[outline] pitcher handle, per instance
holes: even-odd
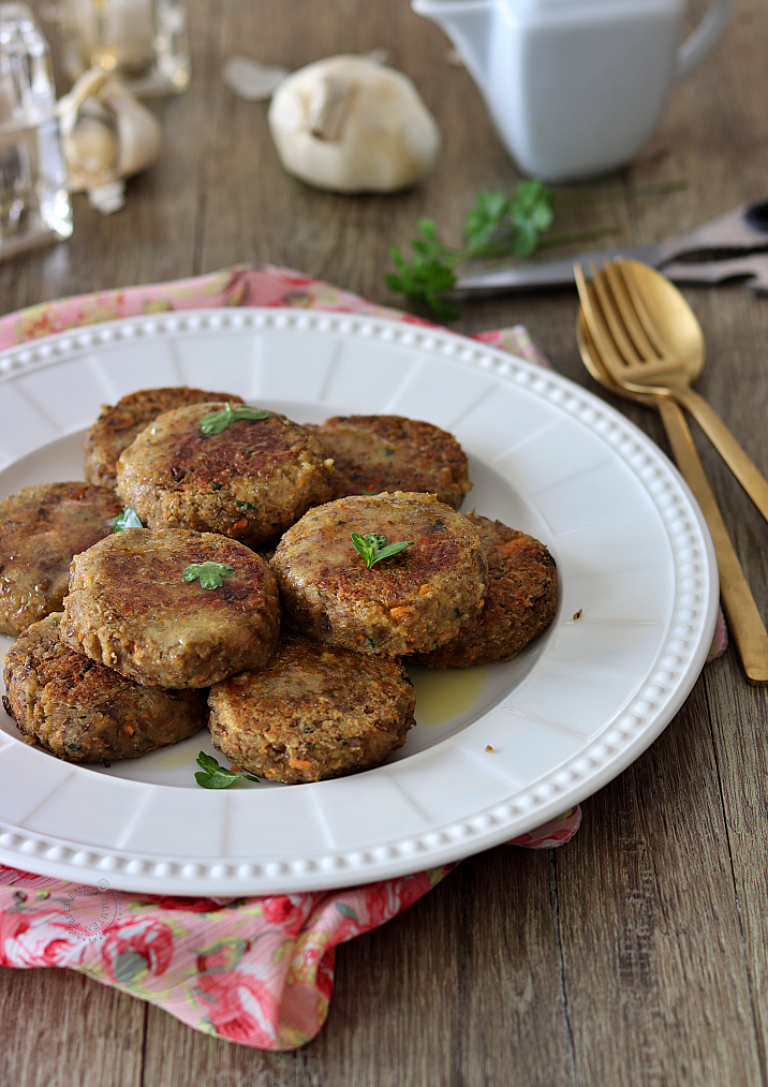
[[[709,10],[697,27],[678,49],[675,77],[678,81],[685,76],[709,53],[724,30],[729,18],[732,0],[718,0]]]

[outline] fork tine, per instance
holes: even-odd
[[[651,342],[643,326],[643,319],[638,313],[631,297],[623,274],[624,268],[624,262],[619,261],[613,262],[608,261],[603,268],[604,277],[608,282],[614,304],[618,310],[629,335],[642,359],[653,361],[662,357],[657,349],[657,344]]]
[[[577,340],[581,349],[582,359],[592,376],[613,391],[622,393],[621,389],[613,380],[603,364],[602,359],[590,331],[583,308],[581,308],[577,318]]]
[[[651,404],[661,410],[661,399],[658,401],[646,394],[633,391],[624,385],[618,384],[605,365],[592,338],[583,309],[580,309],[577,319],[577,341],[582,360],[590,374],[607,389],[613,393],[647,405]]]
[[[590,267],[592,278],[592,286],[597,296],[602,313],[614,342],[626,365],[633,368],[642,364],[645,356],[638,350],[633,342],[631,330],[627,328],[621,312],[621,307],[617,305],[604,271],[599,271],[593,263]]]
[[[625,361],[616,349],[593,290],[587,283],[580,265],[574,263],[574,275],[585,321],[585,325],[594,346],[597,359],[604,361],[604,365],[608,368],[620,369],[626,366]]]
[[[615,263],[626,289],[639,321],[648,337],[653,341],[656,352],[660,358],[668,357],[672,352],[669,344],[659,328],[644,300],[631,266],[631,262],[620,260]]]

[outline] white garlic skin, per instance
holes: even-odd
[[[74,192],[84,190],[91,193],[102,189],[111,195],[101,201],[101,210],[117,211],[118,206],[113,189],[106,188],[142,170],[157,158],[162,144],[162,130],[156,117],[141,103],[131,95],[115,77],[103,69],[97,68],[84,73],[66,96],[60,99],[57,106],[63,152],[68,172],[68,188]]]
[[[73,148],[82,170],[85,174],[98,175],[115,167],[119,156],[119,144],[112,126],[99,117],[84,115],[77,120],[71,135]]]
[[[436,123],[410,80],[403,74],[364,57],[342,55],[315,62],[289,76],[274,93],[269,110],[269,126],[285,171],[316,187],[342,193],[395,191],[413,185],[435,164],[440,148],[440,135]]]

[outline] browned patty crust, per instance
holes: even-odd
[[[333,499],[354,495],[401,491],[434,493],[443,502],[457,510],[472,486],[467,473],[467,458],[458,442],[452,435],[432,424],[394,415],[355,415],[332,417],[320,426],[311,427],[334,462]]]
[[[462,668],[499,660],[509,660],[551,623],[557,608],[558,574],[555,562],[545,546],[533,537],[512,529],[498,521],[492,521],[473,512],[466,516],[477,527],[489,564],[488,592],[484,609],[479,615],[463,620],[457,638],[440,649],[419,656],[420,662],[432,668]]]
[[[207,687],[242,669],[262,667],[272,655],[279,635],[280,611],[276,580],[267,563],[243,545],[222,536],[175,529],[154,532],[146,529],[129,529],[105,539],[73,560],[70,587],[59,628],[59,639],[74,650],[145,685],[173,688]],[[188,581],[181,579],[186,568],[212,562],[233,568],[233,575],[223,578],[219,587],[206,590],[199,579]]]
[[[237,419],[218,434],[203,434],[200,424],[204,417],[225,409],[225,403],[205,403],[164,413],[140,433],[118,461],[118,492],[150,528],[182,527],[225,534],[253,547],[278,537],[310,507],[324,502],[330,497],[332,466],[319,442],[307,429],[272,411],[263,420]]]
[[[340,648],[325,646],[297,635],[285,634],[266,668],[242,673],[212,688],[209,695],[210,718],[209,725],[214,745],[238,768],[277,782],[294,783],[316,781],[373,768],[404,743],[407,731],[414,725],[415,694],[399,659],[362,656]]]
[[[0,633],[13,636],[51,612],[60,609],[67,589],[70,565],[73,555],[85,550],[112,531],[114,518],[121,512],[122,506],[114,493],[104,488],[77,481],[35,485],[25,488],[0,502]]]
[[[85,446],[85,478],[90,482],[114,489],[117,483],[116,467],[119,456],[142,430],[160,414],[169,410],[195,403],[215,401],[227,401],[231,403],[244,403],[239,396],[180,386],[140,390],[123,397],[113,406],[103,405],[101,415],[88,433]]]
[[[311,510],[282,537],[272,560],[286,612],[297,629],[312,639],[369,654],[402,655],[435,649],[457,636],[461,619],[482,609],[486,591],[487,563],[475,525],[432,495],[397,492],[375,496],[356,496],[340,499]],[[412,540],[413,545],[369,568],[352,545],[351,533],[384,535],[388,544]]]
[[[53,614],[29,627],[15,642],[4,661],[4,677],[7,693],[3,698],[5,709],[14,718],[26,743],[39,745],[60,758],[75,762],[87,762],[138,757],[158,747],[178,742],[192,735],[202,727],[207,717],[204,692],[143,687],[63,645],[57,638],[59,615]]]

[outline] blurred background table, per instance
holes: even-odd
[[[423,900],[386,926],[339,949],[331,1016],[317,1040],[296,1053],[266,1054],[198,1034],[157,1009],[68,972],[0,970],[0,1083],[4,1086],[153,1087],[315,1084],[365,1087],[518,1085],[764,1085],[768,1079],[768,781],[766,751],[768,691],[747,687],[731,649],[705,671],[669,728],[631,768],[584,804],[583,829],[563,851],[536,853],[503,846],[467,860]],[[149,103],[162,121],[166,141],[159,161],[129,184],[125,210],[106,218],[75,196],[75,233],[69,242],[0,264],[0,313],[64,295],[188,276],[239,262],[283,263],[392,306],[399,302],[382,283],[392,242],[406,246],[421,216],[434,217],[448,241],[458,243],[461,223],[479,189],[510,189],[517,180],[467,72],[446,62],[450,43],[434,25],[412,14],[407,2],[189,0],[192,82],[186,94]],[[731,24],[712,57],[675,90],[657,134],[630,168],[598,181],[557,189],[555,232],[605,230],[599,245],[651,240],[689,229],[745,201],[768,197],[768,8],[762,0],[736,0]],[[221,80],[222,64],[234,53],[294,68],[329,54],[388,49],[393,64],[413,78],[440,125],[445,142],[438,167],[417,189],[398,195],[341,197],[311,189],[284,175],[267,130],[266,105],[236,99]],[[685,291],[706,332],[709,361],[699,386],[767,475],[768,301],[738,285]],[[523,322],[560,372],[604,396],[582,370],[574,339],[576,292],[566,290],[468,303],[454,327],[466,333]],[[702,457],[763,616],[768,613],[768,529],[712,449],[696,434]],[[615,403],[666,449],[658,417],[644,407]],[[36,8],[57,57],[57,29],[40,3]],[[690,3],[691,25],[707,4]]]

